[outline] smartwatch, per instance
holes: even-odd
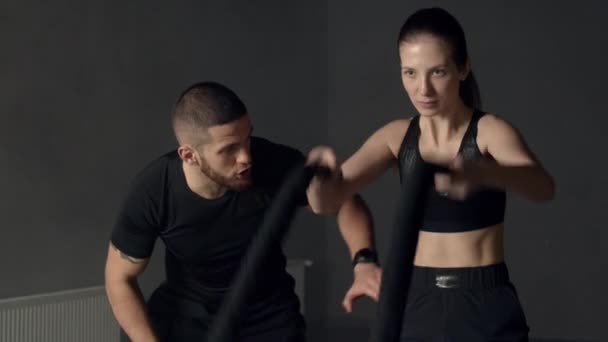
[[[374,263],[378,264],[378,257],[376,252],[370,248],[363,248],[355,253],[355,254],[352,261],[353,266],[357,265],[359,263]]]

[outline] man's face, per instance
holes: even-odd
[[[201,172],[217,183],[228,188],[238,191],[243,190],[251,185],[251,169],[252,163],[250,151],[250,139],[252,131],[252,127],[248,115],[245,115],[240,118],[226,124],[213,126],[207,129],[207,142],[202,145],[198,148],[199,154],[201,156],[200,167]]]

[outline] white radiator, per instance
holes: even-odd
[[[312,266],[312,261],[305,259],[288,259],[287,264],[286,271],[294,278],[295,282],[295,292],[298,296],[300,300],[301,313],[305,315],[306,299],[306,284],[307,280],[306,273],[308,267]]]
[[[23,297],[4,299],[0,300],[0,342],[120,342],[119,326],[114,319],[106,296],[104,286],[88,288]]]

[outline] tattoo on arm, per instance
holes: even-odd
[[[121,251],[113,245],[112,244],[113,249],[120,253],[121,258],[128,261],[133,264],[141,264],[145,262],[145,260],[141,259],[136,259],[127,255]]]

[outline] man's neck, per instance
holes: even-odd
[[[208,199],[215,199],[221,197],[227,192],[228,188],[219,184],[200,171],[199,166],[192,166],[183,162],[182,163],[182,167],[186,180],[187,185],[190,189],[192,191],[202,197]]]

